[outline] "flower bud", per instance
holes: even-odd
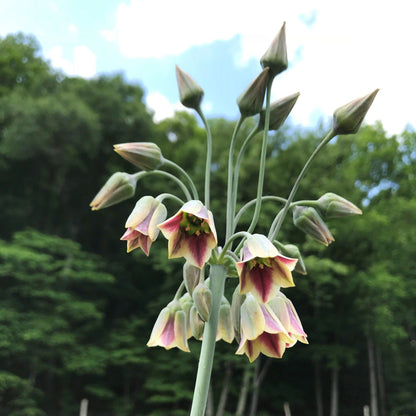
[[[278,130],[287,118],[296,102],[300,94],[301,93],[295,93],[275,102],[271,104],[270,109],[270,117],[269,130]],[[260,116],[258,124],[258,129],[259,131],[264,129],[265,117],[266,110],[264,109],[260,112]]]
[[[296,227],[297,227],[318,241],[327,246],[335,240],[325,223],[314,208],[310,207],[295,206],[293,213],[293,220]]]
[[[356,206],[349,201],[336,194],[332,193],[326,193],[317,200],[317,206],[324,215],[328,218],[342,217],[356,215],[361,215],[362,211]]]
[[[186,261],[183,267],[183,278],[186,289],[188,293],[192,296],[193,292],[193,291],[198,284],[199,283],[200,275],[201,270],[197,267],[191,264],[187,261]]]
[[[195,305],[193,305],[190,310],[190,319],[189,317],[190,326],[192,334],[196,340],[201,340],[204,330],[204,322],[201,318]]]
[[[129,143],[125,143],[119,144],[114,145],[114,150],[122,157],[130,162],[137,167],[145,171],[150,171],[156,169],[164,163],[164,160],[160,148],[156,144],[149,142],[133,142]]]
[[[247,117],[257,114],[261,111],[263,104],[267,83],[269,68],[265,68],[252,82],[240,96],[238,97],[237,102],[240,112],[242,116]]]
[[[333,131],[336,135],[345,134],[353,134],[357,132],[362,122],[374,99],[379,90],[377,89],[365,96],[352,101],[349,103],[335,110],[333,118]]]
[[[245,335],[248,340],[252,340],[256,338],[264,331],[265,325],[265,318],[261,308],[258,302],[251,293],[248,293],[241,307],[241,329]]]
[[[136,187],[137,179],[132,175],[122,172],[116,172],[109,178],[90,204],[91,210],[99,210],[116,204],[134,196]]]
[[[187,339],[188,339],[192,336],[192,332],[190,326],[190,309],[192,308],[193,304],[193,300],[189,293],[185,293],[179,300],[182,309],[185,314],[187,326]]]
[[[186,73],[178,66],[176,66],[176,75],[180,98],[181,103],[185,106],[193,109],[198,110],[204,94],[204,92],[200,86]]]
[[[238,284],[233,293],[231,307],[231,316],[233,324],[236,339],[237,339],[239,343],[240,333],[241,310],[241,306],[245,298],[245,295],[241,295],[239,294],[240,290],[240,288]]]
[[[223,296],[219,312],[219,319],[218,323],[217,336],[216,340],[222,339],[226,342],[231,343],[234,338],[234,330],[232,321],[231,316],[231,308],[229,303],[227,299]]]
[[[270,76],[274,77],[288,68],[287,50],[286,43],[285,24],[284,22],[279,32],[267,50],[262,57],[260,61],[263,68],[270,67]]]
[[[298,247],[294,245],[290,244],[283,245],[283,244],[275,242],[277,245],[278,250],[284,255],[292,258],[296,258],[297,260],[294,270],[295,271],[301,274],[306,275],[307,273],[305,265]]]
[[[206,323],[209,319],[211,307],[211,303],[212,295],[210,290],[205,283],[199,283],[195,288],[192,296],[196,307],[199,314]]]

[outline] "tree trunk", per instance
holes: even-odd
[[[371,416],[378,416],[378,402],[377,387],[376,378],[375,361],[373,341],[369,335],[367,338],[368,357],[369,361],[369,371],[370,393],[370,410]]]
[[[323,396],[322,385],[322,379],[321,366],[320,361],[316,362],[314,367],[315,377],[315,392],[317,411],[317,416],[324,416]]]
[[[383,371],[382,356],[379,345],[377,344],[375,351],[376,355],[376,369],[378,386],[380,410],[380,416],[386,416],[387,414],[386,403],[386,399],[384,379]]]
[[[338,389],[339,379],[338,381],[339,370],[337,367],[333,367],[331,373],[331,399],[330,412],[330,416],[338,416]]]
[[[225,369],[226,371],[221,393],[219,403],[217,409],[216,416],[223,416],[228,396],[230,381],[232,374],[232,369],[229,361],[225,362]]]
[[[235,414],[235,416],[243,416],[246,405],[247,398],[250,380],[250,379],[252,375],[252,366],[250,365],[246,365],[244,372],[242,385],[240,391],[238,403],[237,408]]]
[[[212,385],[210,385],[209,388],[207,402],[205,414],[205,416],[214,416],[214,407],[213,398]]]
[[[289,403],[288,402],[284,402],[283,408],[284,410],[284,416],[291,416],[291,412]]]
[[[260,356],[256,359],[256,364],[254,372],[253,383],[253,388],[251,404],[249,416],[256,416],[258,404],[259,397],[260,387],[266,375],[272,361],[268,357],[262,369],[261,366],[261,361]]]

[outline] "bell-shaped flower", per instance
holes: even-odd
[[[268,302],[271,298],[275,296],[280,287],[289,287],[294,286],[294,284],[291,272],[295,267],[297,260],[280,254],[277,249],[264,235],[255,234],[248,237],[244,244],[242,253],[242,261],[236,263],[236,265],[240,280],[240,294],[245,294],[250,292],[259,300],[264,303]]]
[[[151,347],[156,346],[161,346],[166,349],[170,349],[176,347],[188,353],[189,349],[187,341],[187,333],[186,314],[181,308],[179,301],[175,300],[167,305],[160,313],[157,319],[148,342],[147,346]]]
[[[191,264],[200,268],[209,260],[212,250],[217,246],[217,236],[212,213],[199,200],[191,200],[184,204],[177,214],[167,220],[158,226],[164,235],[168,240],[168,250],[169,258],[176,258],[183,257]]]
[[[335,240],[326,224],[315,209],[311,207],[296,206],[293,211],[293,221],[296,227],[300,229],[307,234],[319,242],[327,246]]]
[[[129,143],[125,143],[119,144],[114,145],[114,150],[122,157],[130,162],[137,167],[145,171],[151,171],[156,169],[164,163],[164,160],[160,148],[155,144],[151,142],[133,142]]]
[[[127,229],[121,238],[121,240],[127,240],[127,252],[129,252],[139,247],[140,247],[147,256],[149,255],[149,251],[152,244],[156,239],[159,233],[157,225],[166,219],[167,213],[166,207],[158,200],[150,196],[144,196],[137,202],[135,207],[126,222],[125,226]]]
[[[279,292],[276,297],[271,300],[267,304],[269,307],[279,319],[281,323],[282,323],[288,334],[292,340],[286,347],[290,347],[294,345],[297,340],[308,345],[307,336],[303,328],[299,317],[292,303],[283,293]]]
[[[270,307],[266,304],[259,303],[251,294],[247,294],[246,298],[241,307],[241,337],[239,346],[236,354],[241,355],[245,353],[251,362],[255,360],[261,352],[268,357],[282,358],[287,345],[293,342],[283,325]]]
[[[94,198],[90,204],[91,210],[99,210],[116,204],[134,196],[136,187],[137,179],[134,175],[122,172],[116,172],[109,178],[105,184]]]

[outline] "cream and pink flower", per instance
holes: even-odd
[[[242,254],[242,261],[236,263],[236,265],[240,280],[240,294],[245,294],[250,292],[261,302],[266,303],[276,295],[280,287],[289,287],[294,286],[293,278],[291,273],[296,265],[297,259],[287,257],[279,253],[277,249],[264,235],[255,234],[248,237],[244,244]]]
[[[159,233],[157,225],[166,219],[167,213],[166,207],[158,200],[150,196],[143,196],[136,204],[134,209],[128,218],[125,225],[127,229],[121,238],[121,240],[127,240],[127,253],[139,247],[140,247],[147,256],[149,255],[149,251],[152,244],[156,239]]]
[[[168,250],[169,258],[176,258],[183,257],[191,264],[200,268],[209,260],[212,251],[217,245],[217,236],[212,213],[199,200],[191,200],[184,204],[177,214],[167,220],[158,226],[164,235],[168,240]]]

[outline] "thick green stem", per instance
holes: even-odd
[[[307,172],[313,160],[323,147],[336,135],[332,129],[320,143],[311,155],[304,166],[302,170],[297,178],[288,198],[285,205],[282,210],[276,217],[272,225],[268,236],[271,241],[275,240],[278,233],[289,209],[300,184],[301,181]]]
[[[213,264],[210,268],[210,289],[212,293],[212,297],[211,310],[209,320],[205,324],[196,380],[190,416],[204,416],[208,395],[214,355],[215,349],[219,312],[221,301],[224,291],[224,285],[226,277],[226,270],[223,265]]]

